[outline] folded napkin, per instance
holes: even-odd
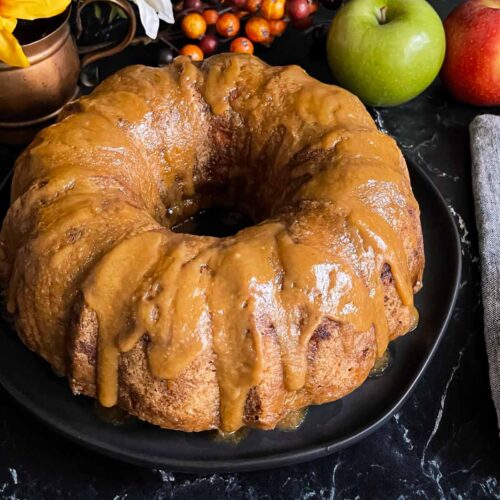
[[[479,239],[479,248],[481,260],[482,294],[484,313],[484,332],[489,365],[490,385],[500,428],[500,116],[484,115],[475,118],[470,125],[472,165],[472,180],[475,203],[476,217]]]

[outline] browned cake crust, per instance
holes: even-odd
[[[292,410],[341,398],[363,383],[387,342],[411,330],[417,321],[412,296],[421,286],[424,257],[418,205],[413,196],[404,160],[393,140],[378,131],[360,102],[345,90],[318,83],[297,67],[271,68],[254,57],[221,55],[208,59],[200,68],[181,57],[166,69],[129,67],[105,81],[92,95],[67,108],[64,121],[42,132],[16,163],[11,206],[0,235],[0,273],[21,340],[69,378],[73,393],[99,398],[106,405],[116,404],[135,416],[165,428],[192,431],[220,428],[231,431],[243,425],[271,429]],[[167,228],[198,210],[213,205],[237,206],[260,224],[224,240],[175,234]],[[246,256],[231,276],[223,262]],[[259,302],[269,288],[278,302]],[[303,353],[291,334],[297,330],[305,346]],[[330,295],[341,279],[345,281],[342,294]],[[178,262],[177,280],[167,279]],[[189,271],[199,261],[195,278]],[[240,315],[233,314],[244,298]],[[316,268],[315,280],[306,277]],[[281,262],[269,263],[277,254]],[[175,294],[165,289],[175,284]],[[189,327],[196,318],[200,327]]]

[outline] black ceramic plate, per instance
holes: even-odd
[[[420,324],[416,331],[395,341],[391,346],[393,365],[382,377],[369,380],[361,387],[340,401],[311,408],[303,425],[296,432],[268,431],[251,431],[248,436],[237,444],[215,441],[213,433],[192,434],[162,430],[151,425],[134,420],[121,426],[112,426],[95,416],[93,403],[89,398],[72,396],[66,380],[55,377],[45,362],[25,348],[7,323],[0,323],[0,374],[0,382],[18,402],[51,427],[78,443],[113,457],[138,464],[161,467],[176,471],[201,472],[252,470],[288,465],[324,456],[354,443],[371,433],[391,417],[411,393],[430,361],[444,333],[453,308],[459,284],[461,267],[461,250],[457,230],[443,198],[425,173],[415,166],[410,165],[413,188],[421,207],[427,260],[424,279],[424,287],[415,300],[420,313]],[[3,189],[0,198],[6,206],[7,188]]]

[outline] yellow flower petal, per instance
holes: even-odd
[[[29,20],[51,17],[63,12],[70,3],[71,0],[0,0],[0,16],[10,18],[15,18]]]
[[[11,18],[6,18],[0,17],[0,31],[3,30],[7,30],[11,34],[14,30],[17,24],[17,19]]]
[[[12,66],[26,67],[29,66],[29,62],[16,38],[7,30],[0,30],[0,60]]]

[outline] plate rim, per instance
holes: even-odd
[[[79,432],[64,422],[54,423],[52,417],[44,408],[34,407],[29,397],[25,395],[0,373],[0,383],[9,394],[32,415],[57,433],[72,442],[112,458],[141,466],[164,468],[174,472],[205,474],[256,471],[294,465],[323,457],[348,447],[362,440],[385,424],[404,404],[414,390],[427,369],[440,345],[448,326],[454,310],[460,286],[462,271],[462,252],[460,236],[455,220],[443,195],[425,170],[414,161],[405,156],[409,169],[414,169],[424,180],[439,202],[445,209],[445,213],[452,229],[456,261],[456,266],[450,304],[446,316],[431,348],[411,380],[392,407],[373,419],[366,425],[340,439],[319,444],[315,444],[293,451],[286,451],[264,456],[228,459],[191,460],[162,457],[136,451],[122,451],[118,445],[100,440],[91,435]],[[7,185],[12,175],[11,171],[0,185],[0,191]]]

